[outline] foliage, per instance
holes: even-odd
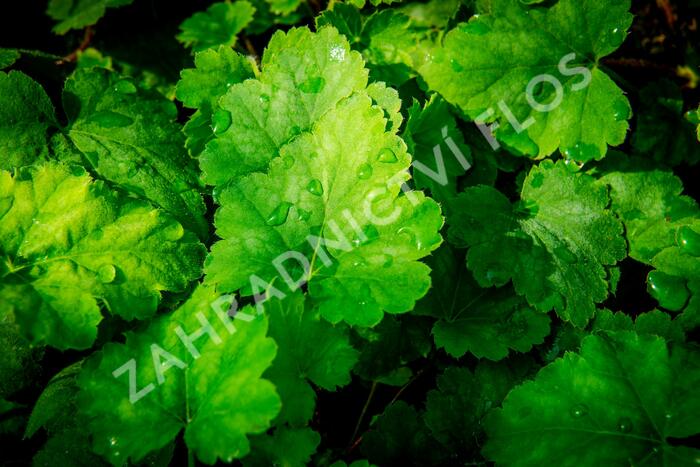
[[[44,12],[22,5],[5,16],[21,28],[0,43],[0,349],[0,436],[2,465],[203,465],[368,467],[403,465],[697,465],[700,430],[700,207],[700,146],[698,2],[571,0],[211,0],[203,3],[132,0],[48,0]]]

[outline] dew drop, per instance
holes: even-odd
[[[700,235],[688,226],[684,226],[678,230],[677,241],[680,246],[681,251],[695,257],[700,257]]]
[[[278,226],[284,224],[286,221],[292,204],[288,202],[282,202],[273,210],[266,221],[266,224],[270,226]]]
[[[462,26],[461,29],[465,32],[476,35],[483,35],[487,34],[490,30],[489,26],[482,21],[478,20],[478,15],[475,15],[472,19]]]
[[[368,224],[362,229],[366,239],[364,243],[368,243],[372,241],[377,239],[379,236],[379,232],[376,227],[372,224]]]
[[[118,443],[116,438],[115,437],[111,437],[109,440],[110,447],[111,446],[116,446]]]
[[[107,284],[113,282],[116,276],[116,268],[111,264],[104,264],[98,268],[97,272],[98,278],[101,282]]]
[[[384,268],[388,268],[392,266],[394,261],[394,259],[392,255],[388,254],[384,254],[382,258],[383,260],[382,265]]]
[[[311,216],[311,212],[308,211],[302,208],[296,208],[298,219],[301,220],[305,221],[309,220]]]
[[[616,100],[613,105],[613,114],[616,121],[627,121],[630,117],[631,110],[629,105],[626,101],[622,100]]]
[[[282,159],[283,164],[285,168],[290,168],[294,165],[295,161],[294,157],[290,156],[284,156]]]
[[[584,163],[569,158],[565,158],[564,163],[566,167],[569,172],[574,173],[578,172],[584,167]]]
[[[463,66],[456,60],[455,59],[451,59],[450,62],[451,68],[456,72],[460,72],[464,70]]]
[[[222,109],[217,109],[214,113],[212,117],[212,128],[215,135],[219,135],[225,132],[231,126],[232,122],[232,118],[231,113],[226,110]]]
[[[652,297],[657,300],[660,306],[671,311],[679,311],[683,309],[690,295],[684,279],[676,276],[672,276],[659,271],[652,271],[648,274],[647,281],[647,290]]]
[[[125,127],[131,125],[134,121],[133,119],[125,115],[110,111],[103,111],[93,114],[89,120],[105,128],[116,128]]]
[[[298,85],[300,90],[304,93],[310,94],[314,94],[318,93],[324,89],[325,85],[325,79],[319,76],[317,77],[310,77]]]
[[[588,409],[586,405],[582,404],[578,404],[574,406],[573,406],[570,412],[571,416],[575,418],[580,418],[588,414]]]
[[[261,94],[263,95],[260,95],[259,99],[261,103],[266,104],[270,102],[270,96],[266,94]]]
[[[165,238],[169,241],[176,241],[181,239],[184,235],[184,228],[180,223],[174,222],[167,226],[163,231]]]
[[[379,162],[386,163],[394,163],[398,161],[398,159],[394,151],[388,148],[384,148],[386,149],[381,150],[378,156],[378,158]]]
[[[627,433],[631,432],[633,428],[633,424],[631,419],[627,417],[622,417],[618,420],[617,424],[617,428],[620,432]]]
[[[369,179],[371,176],[373,172],[372,166],[368,163],[364,163],[358,167],[358,169],[357,176],[361,179]]]
[[[136,94],[137,90],[136,86],[130,81],[126,80],[122,80],[115,83],[114,90],[116,92],[124,94]]]
[[[596,146],[592,144],[578,142],[574,146],[561,150],[567,160],[581,161],[583,163],[600,158],[600,152]]]
[[[407,241],[413,245],[419,250],[423,249],[423,245],[421,241],[415,234],[411,228],[405,227],[401,227],[396,233],[401,237],[403,237],[403,241]]]
[[[310,193],[316,196],[322,196],[324,192],[323,186],[319,179],[313,179],[311,180],[310,180],[306,187],[306,190]]]

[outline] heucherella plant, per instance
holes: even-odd
[[[0,433],[2,465],[155,465],[331,466],[574,465],[690,466],[700,463],[700,349],[700,196],[696,183],[700,158],[698,3],[552,0],[231,0],[196,3],[132,0],[49,0],[45,10],[53,29],[41,32],[34,7],[20,5],[5,16],[19,29],[0,44],[0,397]]]

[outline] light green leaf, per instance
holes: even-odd
[[[143,459],[147,454],[170,444],[183,428],[186,445],[203,463],[212,464],[219,460],[230,462],[249,453],[251,445],[246,435],[263,433],[280,410],[280,401],[272,383],[260,377],[276,356],[276,344],[267,336],[267,318],[261,317],[232,320],[211,289],[199,287],[187,302],[170,315],[157,318],[147,329],[127,334],[126,344],[107,344],[102,351],[86,363],[78,381],[80,387],[79,406],[83,414],[90,418],[89,427],[94,439],[94,450],[116,464]],[[252,317],[253,310],[247,308],[238,311],[238,316]],[[135,377],[135,388],[130,382],[129,361]],[[137,395],[136,402],[129,401],[132,390]]]
[[[245,0],[239,0],[232,2],[220,2],[212,4],[205,12],[199,12],[184,21],[180,26],[181,32],[175,37],[187,47],[191,47],[195,52],[222,45],[229,47],[235,45],[238,35],[252,20],[256,10],[250,2]]]
[[[17,71],[12,71],[8,73],[0,72],[0,153],[0,169],[6,170],[31,164],[46,157],[48,153],[48,129],[59,126],[55,119],[53,105],[41,86],[26,75]]]
[[[311,133],[302,134],[281,149],[281,156],[273,160],[267,174],[253,174],[230,184],[219,193],[218,201],[221,206],[216,215],[217,235],[224,238],[213,246],[206,265],[207,281],[218,284],[223,290],[235,291],[245,286],[244,293],[261,293],[249,287],[253,274],[269,282],[280,274],[272,262],[279,256],[294,250],[309,262],[306,272],[295,266],[290,278],[296,280],[305,275],[311,296],[319,303],[322,316],[333,323],[343,320],[351,324],[372,325],[380,321],[384,311],[395,313],[408,311],[429,287],[428,267],[418,261],[440,244],[439,230],[443,222],[437,204],[417,192],[398,197],[399,183],[388,186],[387,180],[403,180],[410,161],[404,143],[392,132],[385,132],[386,120],[380,110],[365,93],[358,93],[338,104],[319,119]],[[337,243],[327,248],[310,236]],[[297,259],[288,262],[287,267],[301,264]],[[363,122],[349,128],[346,121]],[[231,261],[236,261],[236,268],[230,268]]]
[[[272,365],[263,375],[275,384],[282,400],[282,409],[276,423],[288,422],[294,426],[303,426],[311,419],[315,405],[315,393],[311,383],[320,388],[329,391],[334,391],[350,382],[350,371],[357,361],[358,352],[350,345],[347,330],[341,326],[335,326],[321,320],[317,311],[313,310],[303,295],[298,293],[283,300],[271,300],[265,307],[270,325],[269,334],[275,341],[280,349]]]
[[[204,206],[199,190],[199,183],[194,163],[185,154],[184,143],[180,127],[175,121],[178,114],[174,104],[155,92],[139,90],[131,80],[104,69],[95,68],[87,70],[79,69],[67,80],[63,94],[64,107],[69,120],[68,135],[76,147],[84,154],[87,164],[101,177],[153,202],[171,214],[185,226],[205,239],[208,233],[208,226],[204,216]]]
[[[8,171],[0,173],[0,316],[13,315],[23,334],[34,343],[45,343],[60,348],[88,348],[97,335],[97,325],[101,320],[100,303],[110,312],[129,320],[146,318],[155,314],[161,291],[183,291],[191,281],[200,275],[204,248],[191,233],[185,232],[181,225],[165,214],[140,201],[118,196],[99,181],[95,182],[79,168],[75,175],[64,165],[54,163],[18,172],[14,177]]]
[[[603,158],[608,146],[621,144],[625,139],[631,108],[621,89],[600,69],[599,60],[617,49],[624,40],[632,19],[629,0],[614,3],[598,0],[583,2],[576,0],[560,0],[551,6],[530,7],[511,0],[483,0],[477,3],[479,15],[448,33],[441,47],[437,47],[419,70],[429,86],[444,96],[446,100],[460,107],[469,118],[500,122],[499,134],[502,140],[519,152],[539,157],[547,156],[559,149],[571,159],[582,162]],[[510,111],[522,126],[531,125],[520,134],[506,117]],[[558,99],[553,82],[561,85],[560,104],[556,105]],[[533,106],[526,97],[528,86],[532,86],[530,95],[538,105]],[[543,75],[549,76],[544,83],[536,84]],[[542,106],[553,107],[546,112]],[[509,111],[503,111],[503,103]]]
[[[700,354],[695,350],[687,350],[677,345],[670,351],[662,338],[628,332],[593,335],[584,339],[580,354],[569,353],[541,370],[533,381],[529,381],[510,392],[501,409],[494,410],[486,419],[485,426],[488,436],[483,454],[500,465],[526,466],[555,464],[562,466],[595,465],[693,465],[700,454],[699,450],[669,443],[668,437],[683,438],[700,433],[697,414],[700,409],[700,397],[696,389],[700,381]]]
[[[438,250],[428,263],[432,269],[433,287],[429,293],[416,307],[416,312],[440,318],[432,328],[436,346],[444,349],[451,355],[458,358],[469,352],[479,358],[498,360],[505,358],[511,349],[521,352],[528,352],[534,344],[541,344],[549,333],[550,318],[545,314],[537,311],[527,305],[523,299],[515,294],[510,286],[499,288],[484,289],[479,286],[464,266],[463,257],[446,245]]]
[[[217,125],[216,137],[210,142],[200,157],[200,163],[205,181],[212,185],[222,185],[234,179],[252,172],[265,170],[272,159],[278,155],[281,147],[288,143],[302,132],[309,131],[322,115],[335,107],[339,101],[357,91],[364,89],[367,84],[367,74],[359,54],[351,52],[346,40],[333,28],[323,28],[317,33],[312,33],[305,27],[284,33],[279,31],[274,34],[262,59],[262,68],[259,78],[232,85],[218,104],[237,118],[228,117],[228,125]],[[227,121],[222,113],[221,122]]]
[[[529,303],[542,311],[554,309],[561,318],[583,328],[595,311],[595,304],[606,300],[609,288],[607,268],[627,256],[622,225],[608,208],[609,200],[606,187],[585,174],[571,173],[563,161],[556,164],[546,161],[530,171],[524,182],[520,201],[514,205],[502,194],[493,188],[484,186],[469,188],[455,200],[451,208],[454,214],[448,235],[459,245],[470,247],[466,262],[481,287],[501,286],[512,280],[516,292],[526,297]]]
[[[303,28],[276,34],[263,59],[262,81],[250,80],[232,86],[219,103],[235,112],[246,100],[251,103],[250,112],[237,111],[229,129],[210,142],[200,158],[209,182],[228,185],[215,191],[215,199],[221,206],[214,217],[220,241],[214,244],[206,265],[207,281],[225,290],[257,295],[270,287],[258,285],[282,277],[292,290],[302,282],[308,282],[310,295],[319,303],[322,317],[334,323],[344,320],[350,324],[373,325],[380,321],[384,311],[395,313],[408,311],[429,286],[428,268],[417,261],[439,246],[442,221],[437,204],[417,192],[398,197],[401,183],[406,180],[410,157],[402,140],[395,134],[399,100],[383,86],[372,86],[365,91],[366,75],[362,62],[333,28],[324,28],[314,34]],[[250,122],[246,120],[262,108],[277,110],[266,118]],[[294,267],[286,278],[274,261],[280,257],[285,269]],[[303,71],[287,69],[290,63],[310,63]],[[288,125],[296,121],[302,125],[293,128],[294,138]],[[288,73],[303,73],[302,79],[289,77]],[[243,174],[257,169],[268,173]],[[277,93],[258,94],[267,88]],[[273,87],[267,80],[279,77]],[[386,109],[375,104],[374,95]],[[348,69],[354,73],[340,74]]]

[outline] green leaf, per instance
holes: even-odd
[[[549,333],[550,318],[545,314],[537,311],[527,305],[523,299],[515,294],[510,286],[499,288],[483,289],[478,285],[464,265],[462,257],[445,244],[428,262],[431,267],[434,286],[426,297],[416,307],[417,312],[435,317],[439,319],[432,328],[436,346],[444,349],[451,355],[458,358],[469,352],[479,358],[498,360],[505,358],[511,349],[521,352],[527,352],[536,344],[541,344]]]
[[[271,160],[279,154],[280,148],[302,132],[308,131],[326,113],[337,106],[339,101],[366,87],[367,83],[367,74],[359,54],[351,52],[346,40],[333,28],[324,28],[314,34],[304,27],[284,33],[279,31],[273,35],[262,59],[262,68],[259,78],[232,85],[218,104],[237,118],[229,118],[229,126],[219,125],[215,137],[199,158],[205,181],[212,185],[222,185],[234,179],[252,172],[265,170]]]
[[[390,405],[376,420],[372,429],[365,433],[360,447],[363,454],[372,462],[382,465],[436,465],[440,460],[445,458],[447,453],[434,449],[436,441],[431,436],[420,415],[415,408],[402,401],[397,401]]]
[[[249,60],[242,55],[236,53],[229,47],[222,46],[217,49],[209,49],[195,54],[195,68],[183,70],[176,89],[176,96],[186,107],[198,110],[190,118],[183,130],[187,137],[186,146],[191,156],[196,157],[202,152],[206,144],[214,135],[212,117],[215,111],[219,109],[218,101],[227,91],[229,87],[253,77],[253,69]]]
[[[272,465],[290,467],[303,467],[309,465],[310,460],[321,440],[320,434],[308,428],[277,428],[273,435],[253,437],[251,454],[243,460],[243,465],[247,467],[266,467]]]
[[[125,344],[109,344],[86,364],[79,378],[79,406],[83,414],[90,418],[89,427],[94,439],[94,450],[116,464],[143,459],[145,455],[171,443],[183,428],[186,445],[203,463],[212,464],[218,459],[228,462],[248,454],[251,447],[246,435],[263,433],[280,410],[280,401],[272,384],[261,376],[275,358],[276,344],[267,336],[267,318],[252,316],[249,307],[239,311],[236,316],[244,319],[231,320],[221,302],[211,288],[199,287],[187,302],[170,315],[155,319],[148,328],[134,333],[128,333]]]
[[[311,383],[320,388],[329,391],[334,391],[350,382],[350,371],[357,361],[358,353],[350,344],[347,330],[341,326],[334,326],[320,319],[318,311],[313,309],[300,293],[282,300],[272,300],[264,307],[270,323],[269,334],[279,346],[279,352],[272,365],[263,375],[275,384],[283,402],[282,409],[276,423],[288,422],[294,426],[303,426],[312,418],[315,405],[315,393]]]
[[[255,145],[243,145],[243,138],[231,139],[236,132],[244,131],[246,139],[265,144],[256,133],[259,126],[236,127],[250,114],[238,113],[229,130],[209,143],[201,158],[205,169],[214,158],[221,171],[212,171],[221,182],[230,181],[222,190],[215,189],[215,199],[221,206],[214,217],[218,235],[222,240],[214,244],[206,265],[207,281],[226,291],[242,290],[245,295],[258,295],[270,287],[258,285],[282,277],[292,290],[307,281],[310,294],[320,306],[321,316],[334,323],[344,320],[350,324],[371,325],[380,322],[384,311],[395,313],[408,311],[429,287],[428,267],[418,262],[440,244],[439,230],[442,224],[438,205],[420,193],[399,196],[400,185],[406,178],[410,159],[394,125],[388,132],[384,109],[374,104],[368,92],[360,90],[340,101],[325,99],[335,89],[353,89],[346,81],[358,79],[344,76],[333,82],[329,81],[316,94],[303,92],[332,106],[316,119],[310,115],[320,113],[320,104],[299,96],[297,88],[289,89],[269,99],[269,109],[285,106],[309,108],[301,115],[313,128],[298,135],[276,150],[273,143],[266,158],[273,157],[266,172],[241,177],[231,172],[245,168],[244,159],[228,144],[238,144],[247,151],[254,149]],[[325,28],[315,35],[304,29],[293,30],[286,36],[277,33],[264,59],[262,76],[290,60],[299,61],[297,48],[319,50],[331,62],[324,71],[340,72],[337,66],[356,59],[334,29]],[[219,104],[226,108],[243,89],[264,86],[259,81],[249,80],[239,85],[233,85]],[[272,127],[291,116],[288,111],[265,120]],[[293,37],[304,38],[276,55],[280,44]],[[275,88],[282,90],[290,83],[280,80]],[[261,160],[256,170],[263,170],[268,165]],[[280,276],[291,265],[294,273]],[[276,284],[273,296],[283,294]],[[364,73],[360,70],[357,74],[364,82]],[[236,268],[230,268],[231,261],[238,263]]]
[[[17,49],[4,48],[0,48],[0,70],[8,67],[14,64],[14,62],[20,58],[21,54]]]
[[[77,428],[74,415],[75,401],[78,390],[76,379],[82,365],[82,361],[65,368],[53,377],[37,399],[26,427],[24,437],[28,438],[33,436],[42,427],[51,433],[58,433],[64,430]],[[70,412],[65,409],[72,408]]]
[[[457,179],[470,169],[473,162],[470,148],[466,145],[446,102],[435,94],[422,108],[415,100],[408,112],[409,116],[406,127],[402,136],[405,140],[409,151],[414,156],[413,169],[414,184],[417,188],[429,190],[433,198],[442,203],[446,203],[457,195],[458,188]]]
[[[390,9],[378,11],[367,17],[363,17],[357,8],[344,4],[336,4],[332,10],[327,10],[315,19],[318,28],[328,25],[335,27],[348,38],[353,49],[361,52],[370,70],[370,77],[374,80],[380,80],[398,86],[415,76],[413,56],[416,52],[421,37],[412,30],[409,17]]]
[[[18,326],[13,321],[13,317],[7,315],[6,307],[0,305],[0,351],[4,356],[0,361],[0,402],[12,396],[26,387],[36,382],[41,373],[41,360],[44,354],[43,349],[39,348],[33,348],[28,341],[21,336]]]
[[[72,29],[81,29],[87,26],[93,25],[104,16],[107,8],[119,7],[131,4],[134,0],[50,0],[47,10],[47,14],[53,19],[60,22],[54,26],[53,31],[57,34],[62,35]]]
[[[599,60],[617,49],[624,40],[632,19],[629,0],[620,1],[614,4],[601,0],[582,2],[575,0],[561,0],[548,7],[529,7],[510,0],[484,0],[479,3],[479,15],[448,33],[441,47],[435,49],[420,70],[428,85],[460,108],[471,119],[488,121],[499,120],[501,127],[498,132],[503,140],[520,152],[539,157],[547,156],[559,149],[571,159],[581,162],[603,158],[608,146],[621,144],[625,139],[631,108],[622,91],[600,68]],[[507,118],[509,111],[515,117],[525,130],[509,122]],[[557,105],[556,87],[552,83],[561,85],[561,103]],[[528,86],[532,86],[530,96],[538,105],[533,106],[526,97]],[[542,75],[549,75],[544,83],[537,84]],[[508,107],[506,112],[501,101]]]
[[[489,437],[483,451],[485,456],[501,465],[623,465],[692,465],[700,454],[699,450],[684,446],[670,445],[668,437],[682,438],[694,435],[700,431],[696,415],[700,407],[700,399],[696,389],[700,381],[700,356],[696,350],[687,350],[678,346],[669,351],[663,339],[626,332],[588,336],[583,342],[580,354],[569,353],[541,370],[535,379],[512,390],[500,409],[493,411],[484,422]]]
[[[695,200],[687,196],[682,196],[683,184],[669,169],[658,168],[641,158],[629,158],[617,154],[610,162],[600,180],[611,187],[612,208],[624,222],[632,258],[653,266],[664,273],[689,279],[700,280],[700,246],[698,240],[700,233],[700,211]]]
[[[45,158],[48,154],[47,142],[49,129],[58,126],[55,118],[53,105],[41,86],[26,75],[17,71],[12,71],[8,73],[0,72],[0,150],[2,154],[0,161],[0,169],[6,170],[31,164],[38,160]]]
[[[455,200],[451,209],[455,214],[451,221],[449,235],[459,246],[468,246],[467,264],[481,287],[502,286],[512,279],[516,292],[526,297],[529,303],[542,311],[554,309],[561,318],[583,328],[595,311],[595,304],[603,301],[608,297],[607,268],[626,256],[626,247],[621,224],[607,207],[609,203],[606,187],[585,174],[570,172],[563,161],[556,164],[546,161],[530,171],[524,182],[520,202],[513,204],[502,194],[493,188],[484,186],[469,188]]]
[[[698,142],[696,127],[684,117],[683,112],[684,101],[680,89],[673,83],[666,80],[646,86],[640,93],[640,105],[636,120],[636,130],[632,139],[632,145],[636,151],[668,165],[678,165],[684,162],[695,165],[700,159],[700,146]]]
[[[155,314],[161,291],[183,291],[191,281],[200,275],[204,248],[191,233],[184,231],[181,225],[168,216],[143,202],[116,195],[101,182],[95,182],[79,168],[74,175],[65,165],[53,163],[18,172],[14,177],[9,172],[0,172],[0,315],[13,315],[24,335],[34,343],[45,343],[60,348],[88,348],[97,335],[97,325],[101,320],[100,303],[110,312],[129,320],[146,318]]]
[[[679,320],[674,320],[666,313],[659,310],[655,310],[637,315],[634,321],[629,316],[619,312],[613,313],[608,310],[598,310],[591,326],[591,332],[601,331],[634,331],[641,335],[644,334],[658,336],[664,338],[668,342],[681,343],[685,341],[685,335]]]
[[[212,4],[205,12],[199,12],[184,21],[180,26],[181,32],[175,37],[187,47],[191,47],[195,52],[223,45],[228,47],[235,45],[238,35],[252,20],[256,10],[250,2],[245,0],[238,0],[234,2],[220,2]]]
[[[302,1],[300,0],[265,0],[270,6],[270,10],[277,15],[287,15],[293,12],[301,5]]]
[[[355,341],[355,347],[361,350],[359,361],[353,371],[366,380],[396,386],[401,386],[407,383],[413,374],[409,364],[420,358],[427,356],[431,349],[430,324],[427,319],[409,314],[398,317],[386,315],[379,324],[372,328],[359,328],[355,330],[360,338]]]
[[[174,104],[155,92],[139,90],[131,80],[104,69],[78,69],[67,81],[63,93],[64,106],[69,119],[68,135],[77,148],[84,154],[87,164],[101,177],[153,202],[171,214],[185,226],[205,239],[208,233],[208,226],[204,218],[204,205],[200,194],[196,168],[185,152],[180,126],[175,122],[177,111]]]
[[[483,362],[477,366],[474,374],[466,368],[448,367],[437,379],[437,388],[428,392],[426,402],[425,422],[434,437],[453,457],[458,456],[480,460],[479,447],[484,439],[482,420],[491,409],[499,405],[514,385],[520,382],[523,376],[522,372],[514,370],[504,363],[494,364]],[[516,365],[521,368],[527,368],[527,365]]]

